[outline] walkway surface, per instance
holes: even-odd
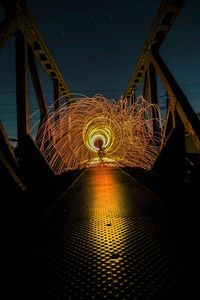
[[[177,299],[183,283],[184,276],[185,243],[184,239],[175,226],[166,212],[165,206],[160,199],[139,184],[122,170],[117,168],[96,167],[85,170],[71,187],[61,197],[42,225],[38,234],[33,243],[32,248],[33,294],[35,291],[34,299],[121,299]]]

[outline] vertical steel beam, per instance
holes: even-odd
[[[36,137],[36,142],[39,147],[41,146],[41,143],[44,138],[45,140],[46,133],[45,128],[41,128],[44,123],[48,118],[48,113],[46,103],[43,92],[40,79],[38,70],[34,55],[34,53],[29,44],[28,46],[28,59],[29,67],[32,79],[32,80],[36,94],[37,100],[40,110],[40,122],[38,130]]]
[[[134,104],[136,100],[135,98],[136,96],[135,95],[135,91],[136,90],[132,89],[130,95],[130,97],[129,104],[132,105]]]
[[[60,106],[60,90],[59,83],[58,79],[54,79],[53,81],[54,87],[54,112],[56,113],[55,116],[55,122],[59,122],[60,118],[59,112]]]
[[[16,41],[16,87],[17,109],[17,123],[18,139],[19,149],[27,136],[29,136],[30,132],[29,110],[28,91],[28,62],[27,47],[27,43],[21,31],[19,30],[18,29],[15,35]]]
[[[0,150],[14,171],[17,173],[18,169],[17,161],[13,151],[11,147],[10,143],[5,130],[0,120]]]
[[[153,167],[152,170],[159,173],[163,174],[167,176],[173,177],[179,180],[183,179],[185,174],[185,144],[184,127],[182,122],[177,112],[175,112],[176,118],[176,127],[172,129],[168,137],[167,141],[165,145],[162,149],[160,154],[155,162]]]
[[[31,75],[37,98],[38,104],[40,108],[42,122],[47,115],[47,109],[45,100],[41,84],[39,75],[38,70],[34,56],[34,54],[32,49],[29,45],[28,48],[28,61]]]
[[[136,101],[136,91],[137,90],[133,89],[133,96],[132,94],[133,100],[133,105]]]
[[[186,129],[191,136],[196,147],[199,153],[200,151],[200,122],[198,118],[187,99],[185,95],[170,72],[169,70],[160,56],[158,51],[153,51],[151,56],[151,60],[158,74],[163,82],[164,85],[168,93],[169,97],[175,98],[177,102],[176,105],[176,110],[178,113]]]
[[[17,28],[17,24],[16,20],[11,20],[9,23],[4,26],[3,27],[1,23],[0,30],[0,48],[4,46],[13,34],[15,33]]]
[[[149,85],[149,89],[150,103],[153,104],[158,104],[157,86],[157,81],[156,74],[154,66],[153,66],[151,62],[148,67],[148,71]],[[157,117],[155,113],[155,109],[151,106],[151,110],[152,126],[153,131],[152,134],[155,135],[156,131],[157,133],[159,129],[158,126],[156,119]]]
[[[157,85],[156,74],[155,69],[151,62],[148,67],[149,81],[149,86],[150,102],[152,104],[158,104],[157,87]]]
[[[147,101],[148,100],[149,90],[149,77],[148,70],[146,70],[145,73],[144,77],[144,81],[142,93],[143,98]]]

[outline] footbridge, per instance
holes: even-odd
[[[159,51],[162,44],[184,3],[182,0],[170,0],[162,1],[127,87],[119,101],[110,100],[101,95],[90,97],[76,98],[66,82],[36,25],[25,2],[21,0],[2,0],[0,4],[0,9],[5,13],[0,23],[0,46],[3,47],[11,38],[15,40],[17,128],[17,138],[14,144],[10,138],[2,121],[0,125],[0,192],[3,220],[3,244],[5,267],[4,273],[5,285],[4,299],[138,299],[193,299],[196,286],[194,272],[196,261],[195,248],[197,221],[197,200],[199,192],[200,166],[200,122],[187,97],[166,64]],[[35,134],[31,134],[29,106],[29,73],[32,80],[40,112]],[[46,103],[40,76],[40,64],[53,82],[54,103],[50,111]],[[166,115],[161,117],[158,102],[157,77],[161,80],[167,96],[166,107]],[[142,94],[137,98],[137,89],[142,86]],[[188,151],[188,145],[192,145],[192,151]]]

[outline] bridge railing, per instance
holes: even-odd
[[[140,84],[143,83],[143,96],[146,100],[149,99],[150,103],[158,103],[157,76],[161,79],[168,97],[166,121],[163,138],[166,142],[162,143],[163,147],[161,151],[160,155],[154,165],[153,169],[160,171],[167,171],[179,175],[184,173],[185,141],[185,130],[189,134],[196,148],[196,152],[200,154],[200,122],[196,114],[190,104],[186,96],[168,68],[159,52],[160,47],[180,10],[184,3],[184,0],[163,0],[159,10],[152,25],[151,29],[137,62],[136,67],[125,91],[123,97],[128,99],[131,103],[135,101],[136,92]],[[156,121],[153,127],[156,133]]]
[[[59,99],[62,95],[66,101],[72,98],[70,90],[56,64],[46,44],[38,30],[23,0],[1,0],[0,7],[4,12],[4,18],[0,22],[0,47],[3,47],[14,35],[15,41],[16,73],[16,93],[17,115],[17,141],[18,139],[17,151],[14,152],[6,133],[1,123],[0,132],[1,141],[0,146],[1,156],[5,158],[0,161],[9,174],[12,168],[11,179],[14,175],[19,179],[21,174],[30,178],[44,175],[53,176],[53,172],[39,150],[39,145],[37,145],[37,140],[42,140],[41,136],[36,138],[35,143],[31,137],[30,128],[28,74],[30,72],[40,112],[40,123],[39,128],[48,118],[48,111],[39,74],[38,63],[42,65],[44,69],[52,81],[54,94],[54,110],[59,111],[60,104]],[[39,130],[40,134],[47,134]],[[59,118],[58,113],[56,118]],[[51,143],[51,138],[48,142]],[[7,163],[5,167],[5,160]]]
[[[15,48],[16,54],[16,90],[17,112],[17,123],[18,141],[17,158],[14,152],[12,155],[12,148],[2,124],[0,127],[0,134],[2,141],[0,148],[2,159],[1,164],[6,161],[18,176],[19,164],[21,173],[27,174],[32,178],[33,174],[54,176],[53,172],[37,147],[37,141],[44,140],[41,136],[37,137],[35,144],[30,135],[30,124],[28,90],[28,72],[30,72],[38,103],[40,110],[40,127],[48,118],[48,112],[38,69],[37,62],[42,65],[52,81],[54,92],[54,110],[59,111],[60,104],[58,100],[60,96],[64,96],[67,102],[72,96],[68,87],[36,26],[33,21],[23,0],[2,0],[0,5],[5,12],[5,17],[0,23],[0,46],[3,47],[11,37],[15,36],[16,44]],[[160,170],[167,167],[172,172],[182,172],[185,149],[185,143],[184,138],[185,130],[189,133],[198,152],[200,152],[200,128],[199,121],[188,100],[163,60],[159,53],[160,47],[172,25],[185,0],[166,0],[161,3],[160,8],[153,23],[151,30],[143,49],[140,55],[134,72],[124,93],[124,98],[127,98],[131,102],[135,101],[135,93],[140,83],[144,80],[143,89],[143,97],[152,103],[158,103],[157,86],[157,75],[160,77],[167,92],[169,101],[166,124],[163,138],[166,142],[153,168]],[[51,138],[45,139],[53,148],[53,143]],[[156,132],[156,121],[153,125],[154,132]],[[151,113],[153,118],[154,113],[153,109]],[[41,133],[46,135],[46,130]],[[171,168],[168,167],[171,161]],[[55,115],[59,118],[58,114]]]

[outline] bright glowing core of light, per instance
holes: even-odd
[[[82,136],[84,143],[89,150],[94,152],[98,152],[100,150],[99,149],[95,144],[96,141],[101,140],[102,142],[102,148],[108,152],[111,151],[114,141],[114,135],[110,126],[109,126],[105,124],[109,121],[104,118],[98,117],[100,118],[95,118],[91,120],[85,125],[83,129]]]

